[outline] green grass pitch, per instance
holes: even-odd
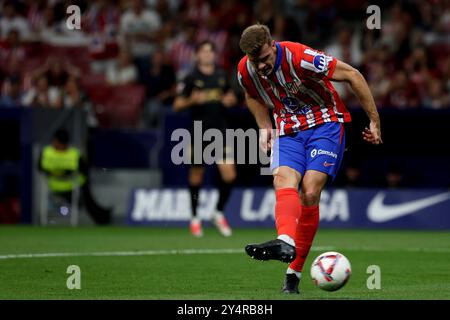
[[[226,299],[404,299],[450,299],[450,232],[339,230],[319,230],[304,270],[300,295],[287,296],[281,294],[280,290],[287,265],[277,261],[262,262],[250,259],[244,252],[244,246],[249,243],[266,241],[275,237],[274,230],[266,229],[235,229],[232,238],[222,238],[215,229],[206,228],[204,238],[196,239],[190,235],[187,228],[99,227],[76,228],[56,227],[1,226],[0,231],[0,299],[195,299]],[[337,292],[326,292],[314,287],[309,274],[309,268],[313,259],[321,253],[330,250],[339,251],[348,257],[352,265],[352,275],[346,286]],[[69,265],[78,265],[81,270],[81,290],[68,290],[65,284],[69,276],[66,272]],[[368,290],[367,285],[369,265],[378,265],[381,269],[381,289]],[[27,256],[23,254],[39,254]]]

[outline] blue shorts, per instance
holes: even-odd
[[[331,122],[316,126],[310,129],[287,135],[282,136],[276,139],[272,150],[271,161],[271,169],[272,171],[278,167],[283,166],[287,166],[298,171],[303,177],[307,170],[316,170],[327,174],[334,180],[342,160],[345,148],[345,131],[342,123],[335,122]]]

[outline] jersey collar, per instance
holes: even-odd
[[[277,54],[275,64],[273,71],[273,73],[277,71],[281,64],[282,54],[282,50],[281,45],[277,42],[276,41]]]

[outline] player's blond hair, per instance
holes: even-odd
[[[268,27],[264,25],[258,23],[250,26],[245,29],[242,34],[240,40],[239,45],[241,49],[245,54],[253,56],[257,55],[265,44],[271,45],[272,39],[270,31]]]

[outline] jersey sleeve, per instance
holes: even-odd
[[[298,61],[297,67],[300,69],[301,73],[307,74],[308,76],[321,79],[331,79],[336,67],[337,59],[331,56],[327,55],[323,51],[315,50],[306,46],[302,46],[298,51]]]

